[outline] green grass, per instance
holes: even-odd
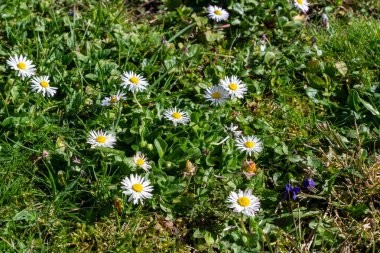
[[[115,1],[3,1],[0,5],[0,122],[0,227],[0,252],[319,252],[377,252],[380,246],[379,225],[380,220],[379,203],[380,176],[379,143],[380,26],[376,0],[363,3],[331,1],[312,2],[308,22],[293,21],[293,17],[300,13],[285,1],[228,1],[222,5],[230,12],[229,27],[221,27],[206,17],[206,1]],[[131,174],[146,175],[144,171],[134,166],[132,158],[137,151],[144,152],[153,166],[147,175],[154,187],[153,198],[140,205],[133,205],[121,191],[121,180]],[[32,92],[30,77],[23,80],[5,63],[14,54],[24,54],[37,66],[37,75],[49,75],[52,86],[59,88],[57,94],[51,99]],[[236,124],[244,135],[256,135],[264,141],[264,151],[252,157],[258,167],[256,175],[249,179],[242,173],[241,166],[247,156],[237,150],[234,139],[223,140],[227,137],[222,126]],[[211,106],[204,98],[204,91],[224,77],[236,75],[247,85],[248,91],[243,100],[232,100],[220,107]],[[114,107],[102,107],[101,100],[120,90],[120,75],[126,71],[134,71],[143,75],[149,82],[148,89],[134,96],[125,89],[126,99]],[[229,209],[226,202],[229,192],[249,188],[261,201],[261,211],[254,217],[241,216]],[[89,130],[109,130],[118,138],[114,149],[91,148],[87,141]],[[316,194],[303,188],[295,201],[284,200],[285,185],[300,186],[305,178],[313,178],[316,183]],[[191,123],[175,127],[163,117],[164,110],[175,106],[189,113]],[[320,14],[325,11],[329,14],[331,28],[326,32],[320,25]],[[260,39],[264,32],[269,40],[265,52],[260,51]],[[185,173],[188,160],[196,166],[196,173],[190,176]],[[323,55],[319,56],[311,45],[312,36]],[[49,157],[41,157],[44,150],[49,152]]]

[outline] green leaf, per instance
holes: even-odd
[[[326,87],[326,82],[320,77],[316,75],[311,74],[307,74],[306,76],[310,84],[314,87],[318,89],[322,89]]]
[[[305,91],[306,91],[307,96],[315,103],[319,103],[319,101],[316,97],[318,92],[318,90],[310,87],[307,87]]]
[[[161,138],[159,137],[154,140],[154,144],[158,153],[159,157],[163,157],[163,156],[166,151],[168,146],[167,143]]]
[[[321,161],[317,158],[311,157],[312,156],[307,156],[307,166],[312,167],[310,168],[321,169],[323,168],[323,165]]]
[[[375,116],[379,116],[380,114],[380,113],[373,105],[359,97],[360,102]]]
[[[204,237],[203,232],[198,229],[196,229],[193,234],[193,237],[199,239]]]
[[[348,100],[348,104],[354,108],[356,110],[354,111],[359,111],[360,109],[359,103],[360,99],[360,97],[357,90],[353,89],[351,89],[349,95]]]
[[[233,6],[233,10],[240,14],[240,15],[244,15],[244,9],[242,5],[238,3],[235,3]]]
[[[90,73],[88,74],[87,74],[84,76],[88,79],[95,81],[97,81],[98,77],[96,74]]]
[[[210,232],[206,231],[205,234],[204,238],[206,242],[207,245],[211,245],[214,244],[215,241]]]
[[[124,156],[122,155],[124,155],[124,151],[118,150],[112,148],[104,147],[96,147],[93,149],[102,151],[106,153],[110,153],[120,155]]]
[[[171,211],[172,209],[169,205],[163,202],[160,203],[160,207],[164,212],[169,213],[173,212]]]
[[[202,155],[200,149],[195,147],[193,148],[191,148],[187,150],[187,154],[186,158],[191,160],[199,158]]]
[[[30,212],[26,210],[22,210],[22,211],[18,213],[14,216],[13,216],[12,220],[15,221],[19,221],[23,220],[28,221],[34,221],[36,220],[36,216]]]
[[[274,53],[272,52],[267,52],[265,55],[265,56],[264,60],[266,64],[271,65],[275,63],[276,61],[276,57]]]
[[[302,161],[302,160],[301,156],[297,155],[288,155],[287,159],[291,162],[294,163],[296,163]]]

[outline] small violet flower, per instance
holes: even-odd
[[[316,44],[316,39],[317,38],[313,37],[311,39],[311,46],[315,46]]]
[[[300,193],[301,188],[299,187],[294,187],[294,189],[291,185],[287,184],[286,185],[285,190],[286,188],[285,197],[286,200],[289,199],[290,196],[292,196],[292,199],[295,200],[296,200],[296,195],[299,191]]]
[[[315,184],[314,180],[310,178],[311,179],[305,179],[302,184],[302,186],[308,190],[309,191],[315,193],[317,192],[317,189],[315,188]]]
[[[305,179],[302,184],[304,188],[309,189],[307,188],[313,187],[313,188],[315,187],[315,183],[313,179]]]

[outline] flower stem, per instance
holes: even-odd
[[[10,103],[11,89],[13,88],[16,81],[16,78],[14,78],[12,84],[10,85],[9,86],[7,82],[4,90],[7,90],[5,100],[4,98],[4,103],[5,109],[8,115],[9,118],[10,115],[8,109],[8,104]]]
[[[137,105],[142,109],[143,107],[142,106],[137,99],[136,94],[137,93],[133,93],[133,97]]]
[[[115,133],[116,131],[116,129],[119,123],[121,115],[122,108],[122,104],[121,106],[120,101],[118,107],[118,112],[116,121],[114,121],[113,130]]]
[[[244,234],[248,234],[248,233],[247,229],[245,225],[244,218],[243,216],[240,216],[239,221],[240,221],[241,229],[242,229]]]

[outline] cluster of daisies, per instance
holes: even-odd
[[[219,84],[206,89],[204,95],[205,99],[213,105],[218,106],[223,105],[226,101],[236,99],[243,99],[247,91],[247,86],[236,76],[230,76],[220,80]],[[17,55],[7,60],[7,64],[13,69],[17,71],[17,75],[23,79],[32,77],[31,84],[32,90],[45,96],[51,97],[56,94],[57,88],[50,86],[50,81],[48,76],[34,76],[37,68],[24,56],[17,56]],[[128,201],[134,204],[143,204],[143,199],[148,199],[153,197],[153,187],[147,177],[132,174],[121,181],[123,194],[129,196]],[[249,189],[230,192],[227,201],[230,207],[236,212],[242,213],[248,216],[253,216],[260,210],[260,202],[258,198],[252,194],[252,190]],[[260,153],[263,149],[263,145],[260,139],[254,136],[244,136],[237,126],[232,125],[224,129],[229,135],[225,140],[229,138],[234,138],[238,150],[245,153],[250,156]],[[121,75],[121,87],[133,93],[146,91],[149,86],[148,82],[142,75],[129,71]],[[102,147],[113,148],[116,143],[116,137],[112,134],[102,130],[90,130],[87,142],[93,147]],[[172,122],[175,127],[179,124],[186,124],[190,122],[190,118],[188,113],[176,107],[164,110],[163,117]],[[209,18],[219,22],[228,19],[229,13],[225,10],[216,6],[208,6],[207,11]],[[140,168],[147,172],[151,169],[148,159],[143,153],[137,152],[133,158],[136,167]],[[102,106],[114,106],[120,101],[126,98],[124,92],[118,91],[117,93],[103,99]],[[245,160],[243,163],[243,173],[248,177],[254,176],[257,170],[256,165],[252,160]],[[307,0],[295,0],[294,5],[305,13],[308,11],[308,4]]]
[[[237,76],[232,76],[221,79],[219,84],[205,90],[205,99],[213,105],[221,105],[229,99],[242,99],[247,92],[247,87]],[[129,196],[128,201],[138,204],[143,204],[143,200],[151,198],[153,189],[149,180],[145,177],[133,174],[121,181],[123,193]],[[259,199],[253,195],[251,190],[239,191],[237,192],[231,192],[227,200],[231,207],[237,212],[241,212],[247,215],[252,216],[259,211],[260,205]],[[243,136],[242,131],[238,130],[239,127],[232,125],[224,129],[230,135],[225,140],[231,137],[235,139],[237,149],[242,152],[246,152],[249,157],[262,151],[262,143],[260,139],[254,136]],[[121,77],[122,82],[121,86],[133,93],[142,92],[148,88],[149,84],[147,80],[141,75],[131,72],[125,72]],[[91,130],[89,134],[87,142],[93,148],[98,147],[113,148],[117,141],[116,137],[111,133],[101,130]],[[23,56],[15,56],[10,58],[7,62],[23,79],[34,75],[36,70],[32,62]],[[42,76],[32,78],[32,89],[49,97],[54,96],[57,88],[49,86],[49,76]],[[164,118],[171,121],[175,127],[179,124],[187,124],[190,120],[188,114],[182,110],[175,107],[170,109],[165,110],[163,114]],[[142,169],[146,172],[150,171],[151,166],[146,156],[138,151],[133,158],[135,166]],[[125,98],[125,93],[118,91],[117,94],[105,98],[102,102],[102,106],[113,106]],[[249,177],[254,175],[256,171],[256,164],[248,160],[243,163],[244,173]]]
[[[48,76],[34,76],[36,71],[35,65],[33,65],[31,60],[29,60],[24,56],[20,55],[20,56],[16,55],[7,60],[7,64],[13,69],[17,71],[17,75],[22,77],[23,81],[26,78],[32,77],[31,84],[31,90],[37,93],[41,93],[44,98],[46,96],[51,97],[55,95],[57,88],[50,86],[50,81]]]
[[[217,22],[224,21],[228,19],[229,17],[229,13],[224,9],[220,7],[211,5],[207,7],[207,13],[209,18],[214,20]],[[294,6],[300,10],[305,14],[306,14],[309,9],[309,5],[308,0],[294,0]]]
[[[205,99],[215,105],[219,106],[229,99],[242,99],[247,92],[247,86],[237,76],[223,78],[219,84],[205,90]],[[131,175],[122,181],[122,185],[123,193],[129,196],[128,201],[133,201],[134,204],[143,203],[144,199],[151,198],[153,189],[148,179],[137,175]],[[263,149],[263,145],[260,139],[254,136],[244,136],[237,126],[232,124],[229,126],[225,126],[225,131],[228,135],[224,141],[230,138],[234,138],[238,150],[245,153],[250,156],[260,153]],[[252,217],[259,210],[260,204],[259,199],[253,195],[251,190],[239,191],[237,192],[231,192],[227,200],[232,208],[237,212],[241,212]],[[149,84],[144,77],[133,72],[127,72],[122,76],[123,86],[133,93],[144,91],[148,88]],[[102,147],[113,148],[116,143],[116,137],[110,133],[101,130],[97,131],[91,130],[87,142],[93,147]],[[190,122],[189,114],[175,107],[170,109],[165,110],[163,114],[164,118],[171,121],[175,127],[179,124],[186,124]],[[136,167],[142,168],[147,173],[151,167],[146,156],[140,152],[137,152],[133,159]],[[248,177],[252,177],[256,172],[256,164],[250,160],[243,161],[243,173]],[[116,102],[125,94],[118,93],[115,98],[111,97],[107,98],[103,103],[109,105],[113,105],[112,100]]]

